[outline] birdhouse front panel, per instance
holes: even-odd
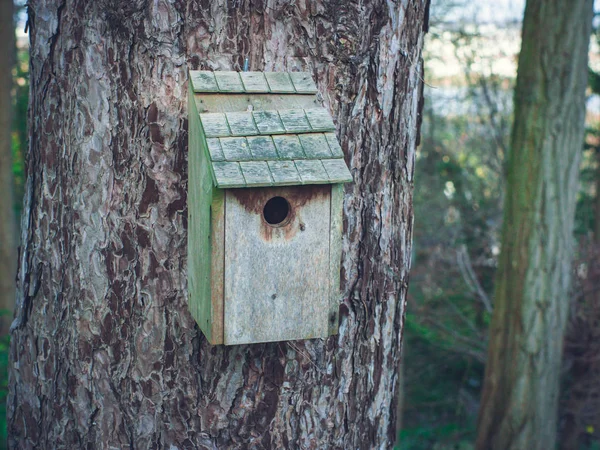
[[[189,256],[188,260],[190,309],[210,343],[227,345],[323,337],[337,333],[343,190],[341,184],[351,180],[331,117],[315,98],[316,88],[308,73],[217,72],[191,71],[190,75],[189,166]]]
[[[329,236],[331,201],[331,189],[329,185],[315,185],[248,189],[233,189],[227,191],[225,213],[227,219],[225,229],[225,281],[224,304],[228,319],[224,326],[224,340],[229,344],[323,337],[328,335],[329,293]]]

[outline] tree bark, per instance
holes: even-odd
[[[0,0],[0,160],[0,308],[3,314],[0,318],[0,336],[8,335],[11,316],[15,302],[15,279],[17,264],[16,244],[17,238],[13,198],[12,133],[12,69],[14,65],[15,47],[15,40],[13,16],[13,0]]]
[[[501,254],[495,288],[495,304],[490,333],[488,356],[480,410],[476,448],[481,449],[555,449],[558,390],[563,340],[569,302],[569,288],[573,247],[573,229],[580,160],[584,137],[585,92],[587,77],[587,55],[593,12],[593,0],[528,0],[525,11],[522,42],[515,95],[515,112],[509,160]]]
[[[16,315],[12,333],[8,407],[11,448],[386,448],[395,441],[395,392],[411,250],[413,165],[418,132],[426,0],[403,3],[380,1],[363,3],[332,1],[301,2],[267,1],[65,1],[33,0],[29,2],[31,38],[31,127]],[[240,69],[246,56],[252,70],[310,69],[334,118],[355,182],[346,188],[342,271],[343,297],[339,335],[328,339],[225,347],[209,345],[191,317],[187,306],[186,269],[187,115],[187,69]]]

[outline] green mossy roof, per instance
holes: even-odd
[[[205,71],[190,71],[192,84],[196,93],[262,93],[315,94],[318,92],[315,84],[310,74],[306,72],[245,72],[223,71],[219,72]]]
[[[216,113],[199,113],[200,120],[209,155],[216,186],[222,188],[312,184],[327,184],[351,182],[352,177],[344,160],[344,156],[335,134],[335,126],[326,108],[308,108]],[[315,94],[317,90],[309,73],[297,72],[292,73],[282,72],[265,73],[259,72],[224,72],[190,71],[194,92],[226,94],[239,93]]]

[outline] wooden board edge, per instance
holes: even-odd
[[[341,297],[340,285],[342,248],[343,216],[344,184],[333,184],[331,187],[331,207],[330,230],[330,294],[329,302],[328,327],[328,335],[334,335],[338,333],[339,323],[339,309]]]
[[[211,344],[215,345],[224,343],[224,298],[225,254],[225,195],[224,190],[215,188],[213,191],[213,198],[211,206],[211,258],[212,262],[211,267],[211,335],[212,337]]]
[[[188,236],[187,240],[188,250],[188,307],[191,314],[201,330],[210,343],[210,329],[202,324],[201,310],[202,296],[200,291],[201,275],[201,268],[197,266],[192,250],[196,244],[195,237],[200,230],[198,221],[197,212],[194,206],[198,204],[198,187],[193,183],[188,182]],[[199,119],[194,98],[194,90],[192,81],[190,75],[188,86],[188,115],[189,119],[188,142],[188,180],[194,180],[198,179],[200,175],[199,166],[200,162],[199,145],[200,130]]]

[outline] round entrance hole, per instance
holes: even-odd
[[[290,208],[289,202],[284,198],[279,196],[277,196],[268,200],[264,207],[263,211],[263,215],[265,220],[268,224],[276,226],[279,225],[284,225],[286,220],[289,216]]]

